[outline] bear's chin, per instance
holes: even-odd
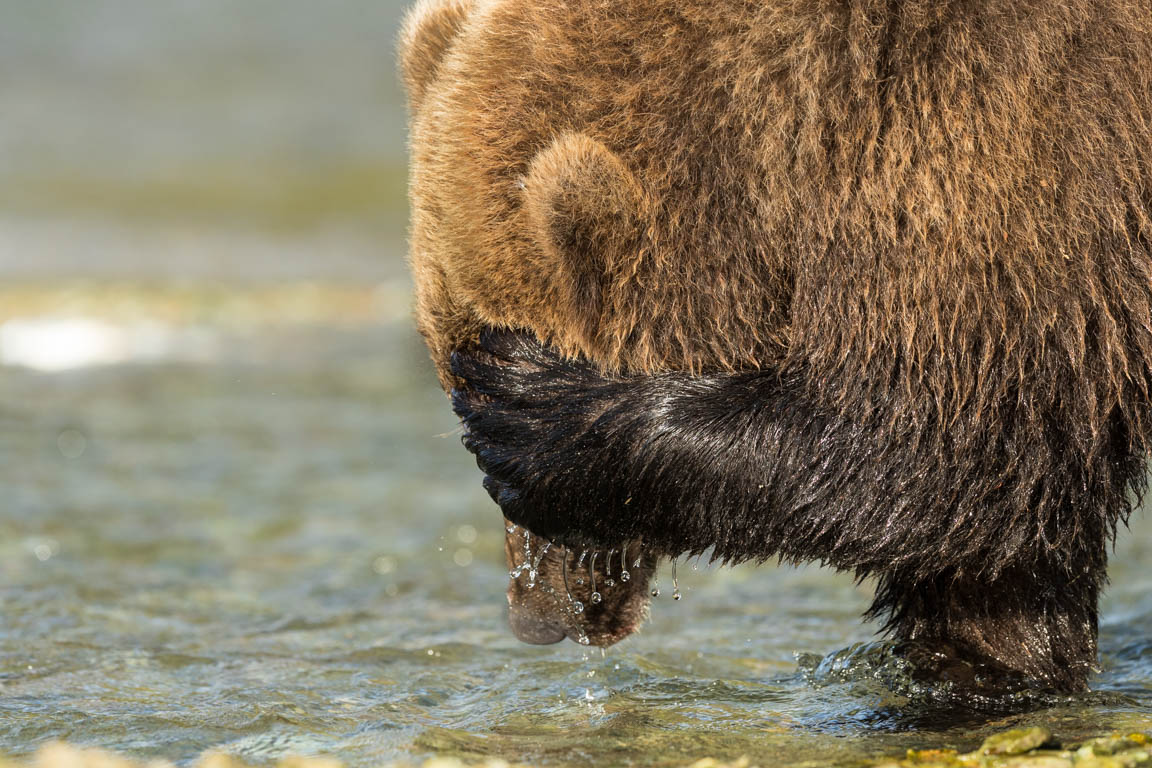
[[[650,600],[649,585],[657,559],[634,542],[614,549],[578,551],[554,544],[506,521],[505,549],[510,578],[507,594],[509,624],[515,636],[522,642],[541,645],[557,643],[566,638],[582,645],[605,647],[613,645],[639,630],[648,614]]]

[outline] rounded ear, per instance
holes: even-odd
[[[575,317],[583,318],[585,339],[594,340],[604,303],[604,292],[614,276],[638,258],[644,227],[645,196],[638,181],[617,155],[597,141],[581,133],[567,133],[557,138],[533,159],[523,180],[525,208],[532,234],[548,261],[561,296],[567,299]]]
[[[405,16],[398,42],[400,65],[408,95],[410,108],[413,113],[418,110],[429,84],[435,80],[441,62],[472,11],[473,0],[419,0]]]

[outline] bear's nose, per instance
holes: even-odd
[[[559,642],[566,637],[566,631],[562,626],[549,621],[521,608],[513,606],[509,608],[509,624],[515,636],[524,643],[545,645]]]

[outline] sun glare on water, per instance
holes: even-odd
[[[122,363],[154,360],[176,356],[200,357],[211,352],[212,342],[208,335],[191,331],[176,332],[170,327],[157,323],[141,323],[125,325],[84,317],[13,318],[0,325],[0,364],[51,372]]]

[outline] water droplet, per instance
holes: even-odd
[[[570,605],[574,604],[575,602],[569,587],[568,576],[568,556],[569,552],[565,548],[562,558],[562,577],[566,595]],[[581,604],[580,609],[582,610],[583,606]]]
[[[606,578],[603,585],[607,588],[614,587],[616,584],[615,580],[611,578]]]
[[[673,592],[673,600],[681,600],[681,594],[678,586],[677,573],[677,564],[675,559],[672,560],[672,578],[674,591]]]
[[[589,645],[590,641],[588,637],[585,635],[583,636],[579,637],[578,642],[583,645]]]
[[[517,530],[517,526],[513,524],[514,525],[509,525],[506,529],[507,533],[512,534],[514,534]]]
[[[71,460],[79,459],[85,453],[88,442],[87,436],[80,430],[73,428],[66,428],[59,433],[57,439],[57,447],[61,455],[65,458]]]
[[[652,597],[659,597],[661,593],[658,587],[654,587],[651,592]]]
[[[584,609],[584,606],[582,602],[573,600],[572,605],[572,613],[582,613]]]
[[[533,573],[538,569],[543,559],[552,545],[551,542],[547,542],[538,554],[533,564],[532,569]]]
[[[30,548],[35,557],[41,562],[47,561],[57,553],[59,546],[55,540],[49,539],[45,540],[36,540],[31,543]]]
[[[581,586],[584,585],[585,581],[582,577],[580,577],[576,579],[576,584]]]
[[[595,573],[595,566],[598,552],[593,552],[590,561],[589,570],[590,586],[592,594],[590,600],[593,604],[597,604],[601,601],[601,597],[597,589]]]
[[[626,570],[621,572],[620,576],[621,582],[626,582],[630,580],[630,572]]]
[[[590,597],[590,602],[593,604],[598,604],[602,602],[602,595],[598,592],[593,592]]]

